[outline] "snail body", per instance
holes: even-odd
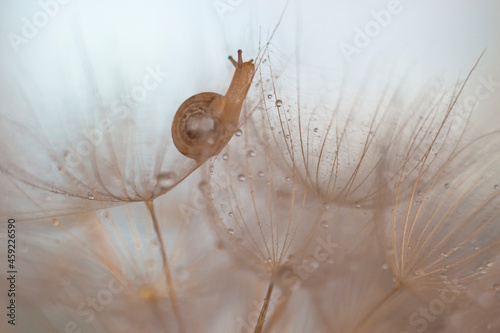
[[[238,63],[231,56],[229,59],[236,69],[229,87],[225,96],[211,92],[206,92],[194,95],[181,104],[175,115],[172,127],[172,138],[175,146],[180,153],[201,163],[207,159],[218,154],[229,141],[237,130],[242,106],[252,82],[255,72],[253,60],[243,63],[242,58],[242,51],[238,49]]]

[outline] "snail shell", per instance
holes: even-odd
[[[228,57],[236,69],[232,81],[225,96],[211,92],[200,93],[189,98],[180,106],[175,115],[172,127],[172,137],[174,144],[180,153],[201,163],[207,159],[218,154],[233,136],[237,129],[242,106],[252,82],[255,71],[253,60],[243,63],[242,58],[242,51],[238,49],[238,63],[232,57]]]

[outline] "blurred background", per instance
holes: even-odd
[[[0,7],[0,165],[19,160],[19,169],[30,168],[33,160],[41,164],[50,158],[37,155],[37,147],[22,139],[23,132],[18,131],[14,140],[10,123],[21,124],[26,133],[35,136],[43,133],[54,150],[64,154],[68,141],[77,140],[81,130],[101,119],[101,110],[119,119],[124,111],[119,106],[129,105],[134,111],[133,120],[147,131],[146,143],[170,130],[170,124],[179,105],[191,95],[205,91],[225,93],[235,69],[226,58],[243,49],[243,59],[265,59],[270,62],[279,96],[290,105],[300,99],[302,108],[315,109],[342,87],[347,98],[356,99],[361,94],[363,98],[376,102],[387,80],[400,84],[402,105],[426,85],[462,82],[483,52],[486,51],[464,92],[464,107],[476,108],[470,126],[486,131],[497,127],[500,119],[500,2],[493,0],[360,1],[206,0],[168,1],[27,0],[20,2],[3,0]],[[7,215],[12,206],[17,188],[2,175],[0,179],[0,215]],[[267,57],[262,51],[269,42]],[[257,100],[262,97],[255,94],[248,97]],[[157,145],[170,145],[168,141]]]

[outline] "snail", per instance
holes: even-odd
[[[177,150],[185,156],[193,159],[199,164],[211,157],[217,155],[229,141],[238,129],[238,124],[242,106],[252,82],[255,72],[255,67],[253,61],[243,62],[242,57],[242,51],[238,49],[238,59],[237,63],[230,55],[229,59],[236,69],[230,85],[225,96],[211,92],[199,93],[189,98],[181,104],[175,115],[172,126],[172,139]]]

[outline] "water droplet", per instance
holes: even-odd
[[[263,177],[265,175],[263,171],[259,171],[258,174],[259,177]]]
[[[171,172],[163,172],[165,173],[160,173],[157,177],[157,184],[161,189],[166,190],[172,187],[175,183],[175,173]]]
[[[327,229],[329,226],[328,222],[325,220],[324,219],[321,223],[321,227],[325,229]]]
[[[314,128],[313,132],[314,131],[316,133],[320,130],[318,128]]]
[[[287,182],[290,181],[290,177],[286,177],[285,179]]]
[[[388,265],[384,263],[382,266],[382,268],[383,270],[387,270],[388,269]]]
[[[88,199],[90,200],[94,200],[95,198],[93,194],[89,192],[88,195]]]
[[[356,202],[355,205],[356,208],[361,208],[361,204],[358,202]]]
[[[207,139],[207,143],[211,145],[212,145],[216,142],[215,141],[214,139],[210,137],[210,138]]]
[[[58,219],[54,218],[52,222],[53,222],[53,225],[57,227],[58,225],[59,227],[59,223],[60,223]]]
[[[238,180],[241,181],[245,181],[246,179],[245,175],[241,174],[239,175],[238,176]]]
[[[278,99],[275,104],[276,104],[277,107],[281,107],[282,105],[282,101]]]
[[[228,215],[229,217],[233,217],[234,216],[233,212],[229,212]]]
[[[272,94],[268,94],[267,98],[268,96],[268,99],[272,99],[273,95]]]
[[[496,283],[492,285],[492,286],[493,291],[495,291],[499,297],[500,295],[500,283]]]
[[[448,257],[448,253],[446,252],[442,252],[441,255],[441,257],[446,258]]]
[[[205,181],[201,181],[198,185],[199,190],[204,193],[206,193],[208,189],[208,183]]]
[[[449,183],[445,183],[444,186],[445,189],[448,189],[450,187]]]
[[[228,156],[227,154],[223,154],[222,156],[223,160],[227,160]]]
[[[227,230],[227,233],[232,236],[233,234],[234,236],[234,230],[230,228]]]
[[[242,132],[239,128],[235,133],[236,136],[239,137],[242,135]]]
[[[255,151],[253,150],[249,150],[248,152],[248,156],[251,157],[255,157],[256,155]]]
[[[317,255],[316,259],[317,258],[319,260],[323,260],[327,258],[328,256],[327,252],[322,249],[321,249],[316,253]]]
[[[495,186],[494,184],[494,190],[498,190],[500,187],[500,185],[496,184]]]
[[[271,262],[272,264],[272,259],[271,258],[267,258],[266,262],[270,264]]]
[[[319,267],[319,264],[317,260],[312,257],[309,257],[303,260],[303,268],[309,272],[311,272],[315,270]]]

